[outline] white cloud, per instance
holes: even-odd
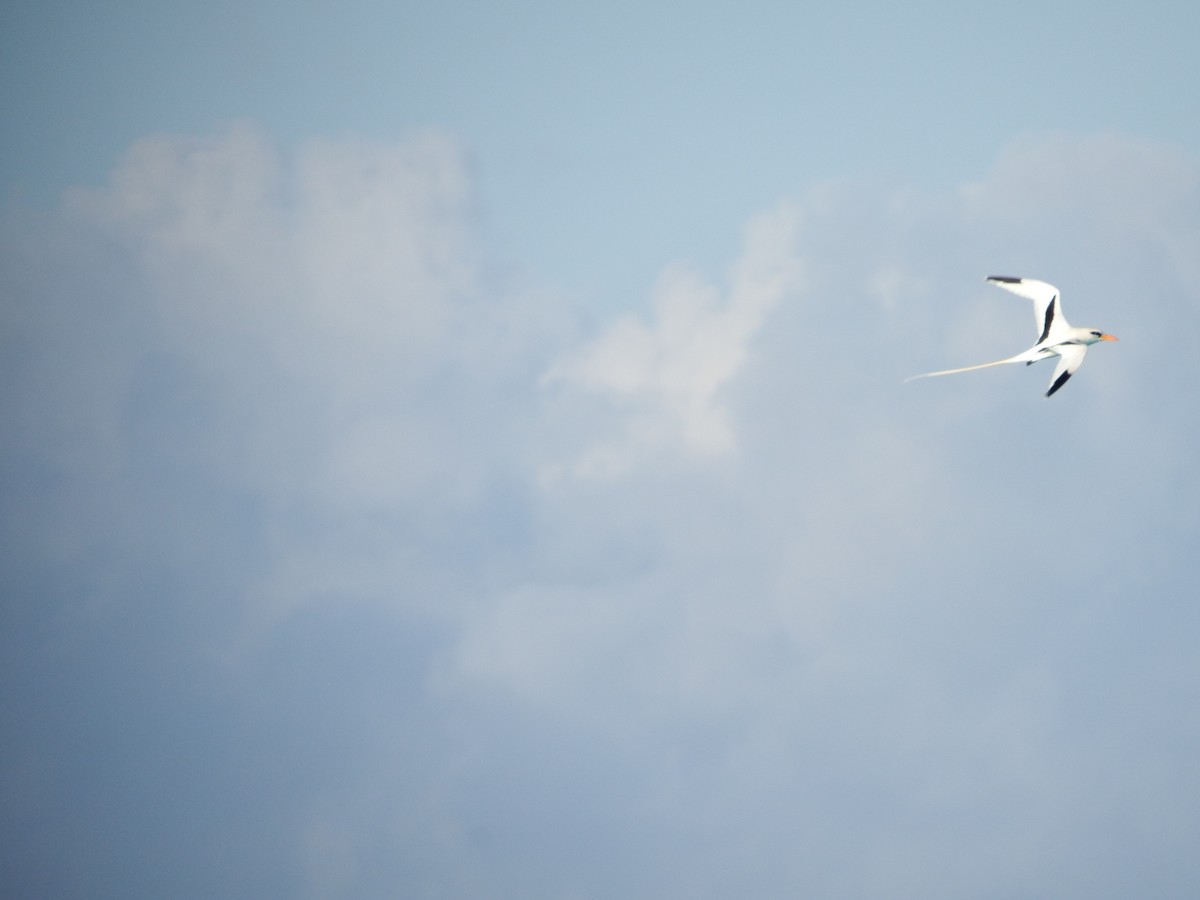
[[[528,346],[555,316],[526,299],[498,296],[495,283],[484,288],[475,244],[470,176],[463,152],[449,137],[431,132],[394,147],[352,139],[313,141],[285,161],[260,132],[242,124],[215,138],[190,140],[163,136],[138,143],[119,167],[109,188],[78,195],[73,202],[96,229],[123,234],[136,256],[135,289],[158,353],[184,359],[214,393],[219,453],[239,477],[331,504],[392,506],[436,484],[451,494],[478,489],[471,471],[483,446],[499,450],[508,444],[503,416],[488,415],[486,374],[498,380],[523,376],[519,368],[536,365],[538,350]],[[523,316],[522,335],[513,340],[510,316]],[[487,433],[494,439],[468,446]]]
[[[795,245],[797,222],[794,210],[784,206],[749,223],[742,255],[733,268],[727,295],[683,265],[667,268],[652,292],[650,322],[638,314],[623,315],[584,346],[572,350],[546,373],[543,381],[552,389],[597,394],[607,402],[611,418],[603,433],[584,437],[586,446],[565,469],[580,477],[617,478],[646,454],[684,452],[706,455],[723,454],[736,446],[736,437],[720,392],[743,366],[750,344],[775,305],[801,285],[802,272]],[[549,471],[551,477],[563,467],[554,464]]]

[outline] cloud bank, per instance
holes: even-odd
[[[598,321],[487,255],[469,157],[452,136],[430,131],[398,144],[316,139],[287,154],[247,123],[206,138],[150,137],[129,149],[105,187],[71,192],[51,216],[8,215],[3,242],[4,669],[4,876],[22,895],[569,896],[1065,896],[1190,895],[1200,886],[1195,641],[1200,621],[1189,598],[1197,522],[1197,360],[1185,341],[1200,319],[1200,162],[1175,148],[1123,136],[1031,136],[1015,141],[977,181],[946,193],[854,184],[821,185],[750,220],[725,272],[667,260],[641,312]],[[1118,333],[1051,402],[1041,399],[1044,371],[993,371],[904,386],[905,375],[1009,355],[1032,338],[1027,309],[981,280],[1000,272],[1056,282],[1071,320]]]

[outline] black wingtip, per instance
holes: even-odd
[[[985,280],[988,282],[996,282],[1014,284],[1020,283],[1024,280],[1019,277],[992,275],[994,276],[988,276]]]
[[[1063,386],[1071,376],[1071,372],[1064,372],[1051,386],[1045,395],[1047,399]]]

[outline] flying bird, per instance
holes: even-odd
[[[955,374],[1004,364],[1024,362],[1029,365],[1044,359],[1058,356],[1058,362],[1045,397],[1049,397],[1059,390],[1080,367],[1090,346],[1101,341],[1117,341],[1115,336],[1094,329],[1073,327],[1066,320],[1061,311],[1060,292],[1054,286],[1040,280],[1003,276],[990,276],[985,281],[1033,301],[1036,325],[1040,333],[1037,341],[1030,349],[1011,357],[983,364],[913,376],[909,379]]]

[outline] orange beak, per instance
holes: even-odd
[[[1117,341],[1118,338],[1110,334],[1102,334],[1100,338],[1101,341]]]

